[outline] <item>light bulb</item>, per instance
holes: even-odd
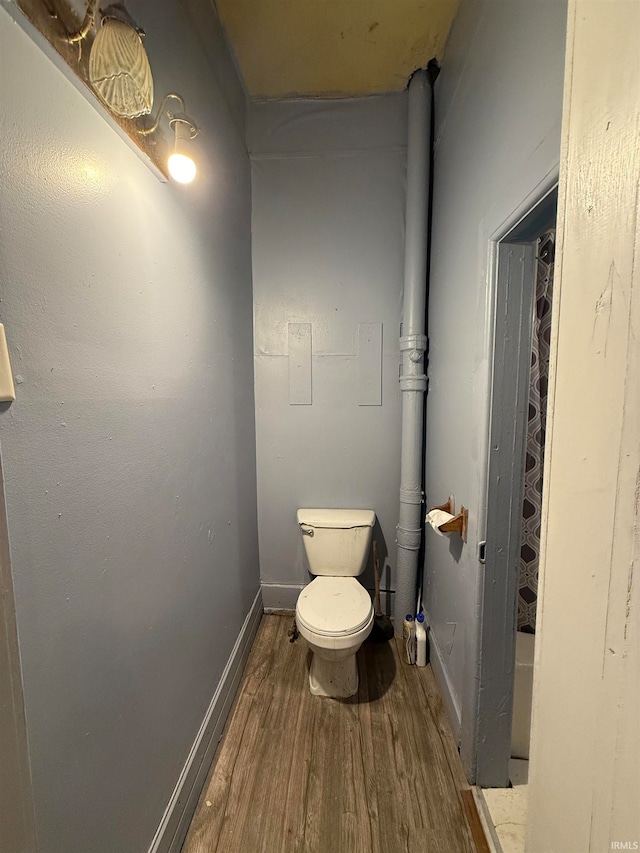
[[[168,162],[169,171],[174,180],[186,184],[192,182],[196,174],[196,165],[191,156],[191,140],[197,131],[189,118],[183,114],[174,114],[171,119],[175,137],[174,151],[170,156]]]
[[[158,130],[162,118],[166,115],[169,120],[169,124],[174,134],[173,150],[168,159],[167,163],[169,175],[178,182],[185,184],[191,183],[194,179],[197,171],[195,162],[191,154],[192,150],[191,142],[198,134],[198,128],[190,117],[183,112],[175,113],[166,110],[169,99],[177,100],[182,110],[184,110],[184,100],[180,94],[174,92],[164,95],[156,118],[151,126],[139,131],[140,135],[147,136],[154,133]]]
[[[179,153],[172,153],[168,160],[168,167],[171,177],[178,182],[186,184],[192,182],[196,174],[196,166],[194,161],[187,155]]]

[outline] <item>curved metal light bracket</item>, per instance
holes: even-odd
[[[190,129],[190,138],[193,139],[199,132],[198,128],[194,121],[184,112],[185,106],[183,97],[177,93],[168,93],[163,98],[160,104],[156,118],[152,126],[139,131],[140,135],[145,136],[152,134],[157,130],[162,119],[165,113],[168,117],[172,130],[177,122],[181,122],[187,125]],[[180,104],[181,112],[173,113],[166,109],[168,103],[170,99],[174,99]]]
[[[83,22],[79,30],[74,33],[68,34],[66,38],[66,41],[73,44],[80,42],[86,37],[94,24],[98,4],[98,0],[90,0]]]
[[[177,123],[184,123],[189,129],[190,135],[190,139],[194,139],[198,134],[199,130],[190,117],[183,113],[174,113],[168,112],[169,123],[172,130],[175,130],[174,125]]]

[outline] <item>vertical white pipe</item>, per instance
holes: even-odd
[[[394,618],[396,635],[401,635],[404,616],[415,611],[418,556],[421,541],[423,434],[423,397],[428,383],[423,366],[426,347],[425,325],[428,224],[427,220],[430,172],[430,145],[431,93],[426,71],[422,70],[414,74],[409,85],[406,210],[405,223],[405,258],[403,322],[400,344],[402,355],[402,370],[400,381],[402,396],[402,431],[400,505],[397,533],[397,573]]]
[[[407,183],[405,227],[405,261],[403,317],[403,335],[424,334],[425,327],[427,241],[427,218],[430,170],[430,149],[431,93],[426,71],[421,69],[412,76],[408,90],[408,122]]]

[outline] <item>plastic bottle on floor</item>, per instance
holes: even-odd
[[[405,661],[410,664],[415,664],[415,623],[411,614],[407,614],[403,623],[403,634],[405,649]]]
[[[427,639],[426,628],[424,622],[424,615],[420,613],[416,615],[415,630],[416,656],[416,665],[424,667],[427,663]]]

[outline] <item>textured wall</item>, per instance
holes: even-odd
[[[428,321],[430,344],[426,453],[426,489],[428,505],[441,504],[451,494],[469,509],[468,543],[462,548],[426,530],[426,604],[436,648],[440,655],[453,710],[468,726],[470,742],[476,712],[479,611],[478,589],[482,568],[477,559],[477,543],[485,537],[482,515],[485,498],[488,382],[487,310],[489,241],[529,198],[531,202],[551,182],[558,163],[567,5],[561,0],[465,0],[452,32],[445,64],[436,85],[436,139],[432,263]],[[462,751],[468,757],[474,746],[465,740]]]
[[[199,179],[189,188],[160,182],[1,9],[2,295],[0,318],[6,325],[19,399],[0,413],[0,432],[40,853],[140,853],[148,848],[258,587],[253,382],[251,340],[250,170],[238,115],[231,116],[224,103],[238,103],[237,92],[222,93],[179,4],[165,2],[161,18],[140,7],[131,10],[144,24],[159,96],[170,88],[182,92],[203,133],[198,141]]]
[[[395,528],[398,510],[400,399],[398,384],[398,340],[402,298],[406,140],[406,102],[404,94],[363,100],[332,102],[307,101],[253,105],[249,114],[253,188],[253,244],[255,312],[255,356],[261,581],[279,590],[264,590],[265,604],[293,606],[298,591],[282,589],[309,581],[295,514],[301,506],[373,508],[378,516],[382,558],[388,551],[395,564]],[[375,354],[375,339],[369,346],[358,334],[359,323],[382,328],[382,357]],[[289,324],[311,325],[311,361],[307,344],[290,337]],[[290,403],[295,399],[311,399],[311,405]]]

